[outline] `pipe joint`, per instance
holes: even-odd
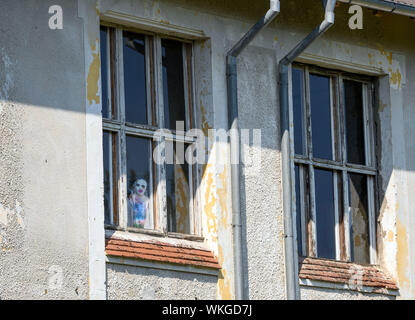
[[[328,23],[332,25],[332,23],[333,25],[335,20],[335,16],[334,12],[326,12],[325,15],[325,21],[329,22]]]

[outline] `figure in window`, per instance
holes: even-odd
[[[143,179],[137,179],[133,184],[130,193],[128,201],[129,217],[132,221],[132,226],[136,228],[149,228],[148,223],[149,225],[149,198],[145,195],[147,188],[147,182]]]

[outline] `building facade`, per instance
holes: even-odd
[[[373,0],[345,1],[290,0],[272,1],[104,0],[2,0],[0,7],[0,300],[15,299],[415,299],[415,216],[410,195],[415,191],[415,90],[415,2],[411,0],[393,1]],[[262,28],[241,52],[230,51],[256,22]],[[298,47],[308,35],[315,37],[304,48]],[[238,124],[240,144],[230,129]]]

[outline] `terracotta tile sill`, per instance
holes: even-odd
[[[380,292],[383,289],[394,290],[398,290],[396,282],[376,265],[363,265],[347,262],[336,261],[318,258],[306,257],[299,257],[299,278],[348,285],[352,287],[360,287],[362,286],[374,288],[374,293],[378,288]]]
[[[139,241],[141,242],[112,238],[106,238],[105,252],[109,256],[143,260],[157,262],[191,266],[194,267],[216,269],[222,269],[217,259],[211,251],[175,245],[158,241]]]

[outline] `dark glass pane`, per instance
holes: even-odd
[[[117,204],[118,206],[117,191],[117,180],[116,163],[117,157],[116,150],[117,140],[116,142],[117,137],[116,133],[112,133],[104,130],[103,135],[103,144],[104,186],[104,223],[109,224],[118,225],[118,211]]]
[[[362,91],[362,83],[356,82],[357,81],[344,80],[344,87],[345,103],[346,133],[347,155],[347,161],[350,163],[360,164],[365,165],[365,147],[364,124],[363,102]]]
[[[303,136],[304,129],[304,125],[303,121],[304,117],[303,110],[303,71],[299,69],[292,69],[292,79],[293,101],[293,107],[294,129],[294,148],[296,154],[304,154],[304,134]]]
[[[333,173],[330,171],[315,169],[315,194],[316,216],[317,246],[317,256],[322,258],[335,259],[335,222],[334,201],[333,178]]]
[[[177,41],[162,39],[162,61],[163,67],[164,107],[165,127],[174,130],[176,129],[176,121],[183,121],[184,130],[186,130],[185,115],[184,77],[183,72],[183,64],[182,43]]]
[[[104,27],[101,27],[100,32],[100,45],[101,67],[101,83],[102,89],[101,87],[102,93],[102,115],[106,118],[110,118],[109,100],[108,91],[108,63],[107,40],[108,28]]]
[[[150,199],[152,191],[151,188],[151,182],[152,176],[150,171],[152,166],[151,140],[147,139],[130,136],[127,136],[126,142],[127,146],[127,175],[128,197],[128,226],[138,228],[153,229],[153,216],[151,210],[151,206]]]
[[[111,224],[112,206],[112,189],[111,180],[112,182],[111,176],[112,172],[111,171],[111,142],[111,133],[104,131],[103,134],[103,145],[104,181],[104,224]]]
[[[312,132],[313,158],[332,159],[332,145],[331,122],[330,89],[330,78],[328,77],[310,74],[310,90],[311,110]]]
[[[349,173],[349,204],[351,212],[351,221],[352,225],[351,230],[351,244],[352,261],[359,263],[370,264],[369,246],[370,248],[369,233],[368,204],[367,181],[367,177],[359,174]]]
[[[296,225],[297,235],[298,255],[302,257],[302,242],[301,221],[301,201],[300,186],[299,171],[299,167],[297,164],[295,167],[295,180],[296,200]]]
[[[168,231],[186,234],[191,234],[190,223],[190,207],[189,207],[191,195],[190,191],[189,172],[189,166],[182,155],[178,150],[178,143],[166,143],[167,147],[165,152],[173,152],[172,157],[166,157],[166,178],[167,200],[168,226]],[[167,158],[174,159],[174,163],[168,160]],[[186,148],[182,144],[181,148]]]
[[[148,124],[146,86],[146,72],[145,49],[145,36],[130,32],[123,32],[123,48],[124,70],[125,105],[126,122],[141,124]]]

